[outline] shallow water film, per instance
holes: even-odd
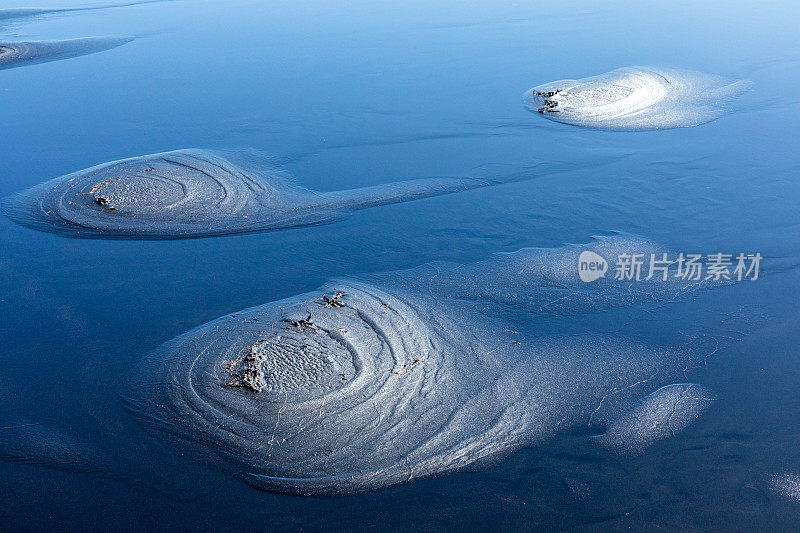
[[[800,248],[796,26],[800,10],[795,3],[489,2],[313,3],[244,1],[41,2],[6,1],[0,8],[0,122],[7,137],[0,145],[0,329],[0,523],[8,530],[256,530],[273,531],[566,530],[795,531],[800,521],[800,315]]]

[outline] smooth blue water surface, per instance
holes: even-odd
[[[642,235],[675,249],[763,253],[766,266],[796,264],[800,254],[798,155],[800,151],[798,26],[800,7],[796,2],[519,2],[505,1],[379,2],[179,1],[0,21],[0,41],[61,39],[99,35],[134,35],[137,39],[114,50],[0,72],[0,198],[60,175],[107,161],[181,148],[257,148],[275,156],[300,184],[319,190],[336,190],[420,177],[509,173],[537,162],[597,154],[617,160],[530,181],[361,211],[336,224],[273,233],[171,242],[76,240],[24,229],[0,217],[0,412],[47,423],[133,458],[179,466],[143,482],[141,475],[110,479],[0,461],[0,524],[13,529],[371,530],[612,528],[616,529],[793,530],[800,519],[800,504],[769,491],[763,480],[773,472],[800,471],[800,314],[800,273],[790,268],[729,292],[708,293],[691,312],[680,307],[664,322],[638,324],[641,335],[657,342],[683,331],[720,327],[734,309],[753,326],[737,330],[698,378],[721,399],[693,427],[637,457],[622,458],[597,450],[568,435],[517,453],[490,467],[341,498],[299,498],[255,491],[224,473],[181,460],[174,450],[141,447],[120,401],[132,367],[157,345],[216,317],[318,288],[327,278],[412,267],[436,260],[470,263],[496,252],[587,241],[595,233],[621,231]],[[629,65],[660,65],[753,80],[753,87],[727,116],[697,127],[648,132],[604,132],[549,122],[523,108],[522,95],[529,88],[553,80],[591,76]],[[16,0],[4,0],[0,7],[32,7]],[[569,486],[575,478],[585,490],[578,495]]]

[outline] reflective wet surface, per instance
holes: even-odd
[[[587,528],[791,529],[800,517],[800,503],[792,499],[798,471],[798,272],[797,100],[796,6],[788,1],[769,5],[617,2],[602,5],[574,2],[532,6],[502,2],[381,4],[215,3],[178,1],[109,9],[0,19],[1,42],[51,41],[105,35],[135,35],[136,40],[108,51],[1,71],[0,197],[103,162],[186,148],[217,150],[257,149],[271,154],[274,165],[314,191],[339,191],[417,178],[511,176],[552,160],[604,161],[527,181],[362,210],[332,224],[277,232],[180,241],[80,240],[39,232],[0,218],[0,329],[3,339],[0,408],[3,447],[1,520],[22,528],[288,529]],[[219,317],[316,290],[329,279],[404,269],[439,261],[465,265],[526,247],[560,248],[612,230],[643,236],[676,253],[762,253],[764,277],[694,295],[566,314],[555,292],[545,311],[527,315],[512,289],[493,301],[503,318],[510,347],[555,336],[585,339],[587,335],[629,339],[627,346],[647,346],[655,353],[682,353],[673,383],[696,383],[712,392],[715,400],[684,429],[634,455],[598,445],[595,436],[611,425],[589,418],[495,460],[464,471],[344,496],[289,496],[255,490],[181,438],[152,437],[125,405],[143,362],[159,346]],[[611,132],[552,122],[526,110],[520,95],[549,80],[585,78],[634,64],[683,69],[752,81],[754,89],[739,107],[704,125],[660,131]],[[445,301],[485,295],[484,287],[520,289],[500,276],[485,276],[465,286],[430,283]],[[329,375],[324,364],[306,375]]]

